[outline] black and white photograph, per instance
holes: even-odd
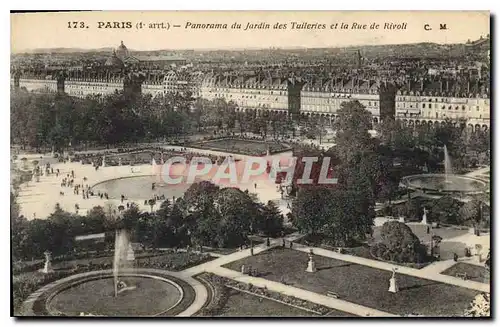
[[[10,169],[11,317],[87,317],[291,318],[490,318],[491,166],[491,17],[488,11],[71,11],[10,13]]]

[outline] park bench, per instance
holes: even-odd
[[[466,272],[462,273],[456,273],[456,277],[460,278],[464,280],[467,280],[469,277]]]
[[[332,291],[328,291],[327,294],[328,297],[337,298],[339,298],[339,295],[336,293]]]

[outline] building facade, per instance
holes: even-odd
[[[462,120],[471,128],[478,129],[487,129],[490,125],[490,105],[489,86],[479,80],[462,82],[448,80],[426,81],[422,80],[414,84],[410,83],[404,88],[398,90],[395,100],[396,106],[396,117],[408,125],[429,124],[434,124],[443,122],[447,119]]]
[[[305,84],[301,91],[301,113],[312,114],[312,115],[319,114],[335,118],[343,103],[348,101],[357,100],[366,107],[367,110],[372,114],[374,122],[377,123],[380,118],[380,106],[379,83],[373,80],[346,79],[340,78],[331,78],[329,79],[317,79]]]
[[[253,76],[224,75],[216,74],[208,74],[203,80],[200,89],[200,96],[205,99],[210,100],[221,98],[228,102],[231,101],[237,105],[239,110],[245,111],[249,109],[253,109],[259,112],[267,110],[271,110],[280,112],[288,112],[289,108],[288,87],[288,79],[267,77],[261,75]]]

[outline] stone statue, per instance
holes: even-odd
[[[427,215],[428,211],[424,206],[423,211],[423,215],[421,223],[427,225]]]
[[[44,267],[42,270],[43,273],[47,274],[51,272],[53,272],[53,270],[51,266],[51,253],[50,251],[46,251],[44,252],[45,258],[45,262]]]
[[[313,256],[313,252],[311,248],[309,255],[309,259],[308,264],[306,271],[307,272],[316,272],[315,261],[314,263]]]
[[[397,268],[393,268],[392,271],[392,275],[389,282],[391,282],[390,283],[388,291],[392,293],[397,293],[399,290],[397,283],[396,276],[396,272]]]

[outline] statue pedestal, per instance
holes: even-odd
[[[397,293],[399,291],[399,287],[398,289],[396,278],[392,277],[394,278],[390,278],[390,285],[388,291],[392,293]]]
[[[40,270],[42,271],[41,272],[46,274],[50,273],[54,271],[51,266],[51,263],[49,262],[45,262],[44,268]]]
[[[315,262],[311,259],[310,259],[308,263],[308,268],[307,266],[306,272],[316,272]]]

